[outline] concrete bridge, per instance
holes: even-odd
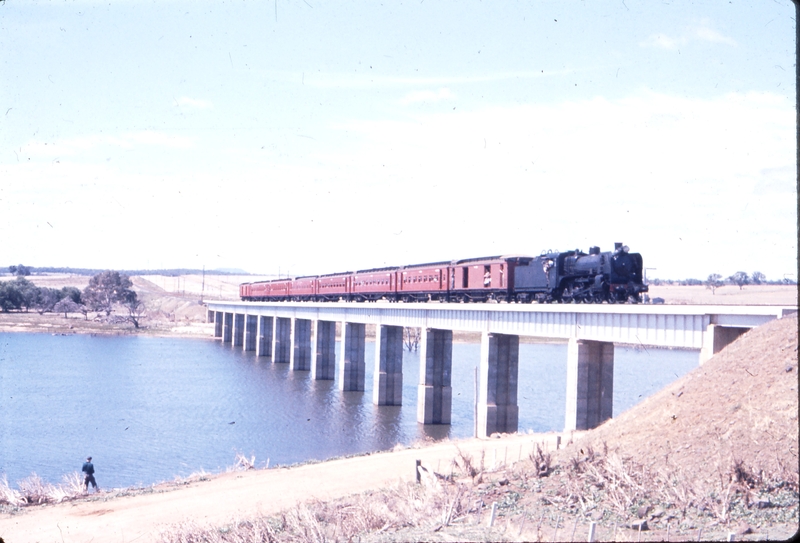
[[[699,350],[700,365],[748,329],[797,311],[797,307],[757,306],[483,304],[323,303],[295,302],[263,303],[249,302],[208,302],[208,319],[215,324],[214,337],[277,363],[289,363],[292,370],[310,371],[312,379],[333,380],[335,376],[335,323],[341,323],[339,389],[346,392],[365,390],[365,324],[376,325],[373,401],[376,405],[402,405],[403,327],[421,328],[420,369],[417,404],[417,421],[424,424],[450,424],[452,391],[451,380],[453,330],[482,333],[477,420],[477,434],[484,437],[496,432],[515,432],[518,428],[517,386],[520,336],[563,339],[568,341],[566,412],[565,430],[586,430],[597,426],[612,416],[614,357],[614,343]]]

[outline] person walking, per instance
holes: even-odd
[[[94,467],[92,463],[92,456],[86,458],[86,462],[82,465],[82,471],[85,475],[84,483],[86,492],[88,493],[88,489],[90,482],[97,493],[98,488],[94,475]]]

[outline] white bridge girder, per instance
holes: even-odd
[[[355,323],[493,333],[547,338],[587,340],[650,346],[696,349],[703,348],[706,334],[710,324],[724,327],[751,328],[797,310],[793,307],[763,306],[607,305],[449,304],[439,303],[417,304],[389,303],[229,302],[208,302],[209,310],[228,313]]]

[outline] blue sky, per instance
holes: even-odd
[[[110,268],[235,267],[258,273],[315,273],[496,254],[538,254],[542,249],[611,248],[617,240],[642,253],[651,276],[677,278],[760,270],[772,279],[797,272],[794,5],[788,0],[753,2],[510,2],[225,1],[79,0],[43,1],[5,0],[0,13],[0,264]]]

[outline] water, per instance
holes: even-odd
[[[453,344],[453,418],[451,426],[426,426],[416,423],[416,404],[419,363],[418,353],[404,353],[404,403],[403,407],[373,406],[371,393],[375,343],[366,343],[366,392],[339,392],[336,381],[311,381],[309,372],[290,372],[287,364],[270,364],[268,360],[216,342],[197,339],[0,333],[0,476],[6,475],[11,486],[34,472],[47,481],[58,483],[63,475],[78,470],[85,456],[93,455],[99,484],[106,488],[150,484],[203,470],[214,472],[234,464],[236,453],[256,456],[256,466],[294,463],[391,448],[397,443],[408,444],[423,438],[470,437],[473,431],[474,369],[479,360],[479,344]],[[566,345],[520,345],[520,374],[519,383],[520,431],[559,431],[565,425]],[[614,410],[615,416],[698,365],[697,351],[637,350],[617,347],[615,354]]]

